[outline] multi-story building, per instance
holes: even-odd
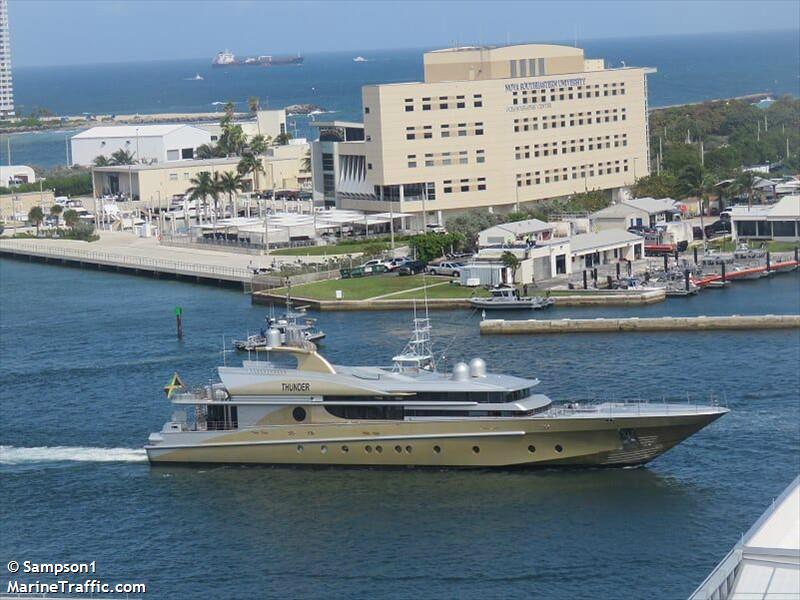
[[[338,151],[356,164],[364,163],[364,169],[337,169],[336,192],[337,206],[372,211],[414,213],[418,226],[467,209],[485,207],[506,211],[548,199],[565,197],[580,191],[603,190],[613,194],[649,172],[646,75],[654,69],[629,67],[606,68],[603,59],[585,59],[583,49],[554,45],[527,44],[502,47],[460,47],[424,53],[424,82],[371,85],[362,88],[364,142],[347,144],[347,152]]]
[[[11,63],[11,56],[7,0],[0,0],[0,119],[14,115],[14,106]]]

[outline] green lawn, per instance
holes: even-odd
[[[437,278],[428,276],[423,280],[423,275],[405,276],[401,277],[394,274],[386,274],[358,278],[321,281],[302,285],[292,286],[291,293],[295,296],[319,300],[336,300],[335,290],[342,290],[344,300],[361,300],[377,296],[432,284],[441,280]],[[285,294],[286,288],[271,290],[277,294]]]
[[[796,242],[780,241],[751,241],[747,243],[750,248],[763,248],[771,252],[790,252],[800,245]],[[725,240],[723,241],[712,241],[708,243],[709,248],[724,252],[731,252],[735,250],[738,245],[731,240]]]
[[[470,288],[448,283],[427,288],[427,298],[432,299],[467,298],[473,295],[485,297],[490,295],[484,288]],[[422,290],[417,290],[389,297],[388,299],[423,299],[426,293]]]

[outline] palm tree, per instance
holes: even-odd
[[[301,165],[300,170],[304,172],[311,172],[311,155],[310,150],[308,150],[301,161]]]
[[[217,146],[222,154],[228,156],[241,156],[245,150],[246,144],[246,137],[241,125],[230,122],[222,124],[222,131]]]
[[[274,138],[275,145],[287,145],[292,138],[292,135],[288,132],[283,132]]]
[[[248,143],[247,145],[250,152],[256,155],[262,155],[266,153],[268,147],[269,137],[265,137],[262,133],[254,136]]]
[[[752,171],[746,170],[742,170],[736,177],[733,185],[738,195],[746,194],[748,201],[748,208],[752,208],[752,201],[757,192],[756,187],[756,175]]]
[[[56,223],[56,227],[60,226],[59,225],[59,218],[63,211],[63,207],[58,204],[54,204],[50,209],[50,214],[55,217]]]
[[[260,101],[258,97],[254,96],[250,96],[248,99],[248,107],[251,112],[257,112],[260,108]]]
[[[79,216],[77,212],[73,209],[68,209],[63,214],[65,225],[72,228],[80,221]]]
[[[512,270],[512,285],[516,278],[516,273],[519,268],[521,263],[518,257],[513,253],[509,251],[505,251],[501,256],[501,261],[504,266]]]
[[[243,189],[243,185],[242,176],[235,172],[228,171],[223,173],[219,178],[219,188],[222,193],[227,193],[232,217],[237,217],[237,212],[234,200],[234,194]]]
[[[111,163],[108,158],[102,155],[100,155],[94,158],[93,162],[94,166],[100,167],[109,166]]]
[[[219,156],[219,152],[217,147],[211,144],[202,144],[196,148],[195,153],[195,159],[208,159],[213,158]]]
[[[706,246],[706,239],[703,219],[705,207],[709,196],[715,189],[716,179],[711,173],[705,170],[702,166],[695,164],[688,164],[678,176],[678,181],[681,191],[688,196],[698,198],[700,206],[700,226],[703,232],[702,236],[704,251]]]
[[[209,171],[203,171],[189,181],[191,185],[187,190],[188,199],[196,202],[196,216],[198,226],[201,222],[201,209],[205,208],[207,197],[212,196],[216,200],[218,196],[218,190],[212,177]]]
[[[237,168],[238,172],[242,177],[252,173],[253,179],[253,190],[255,191],[259,189],[258,175],[259,172],[265,173],[263,163],[259,157],[251,153],[246,153],[239,162]]]
[[[110,164],[115,165],[131,165],[135,163],[133,154],[128,151],[124,149],[120,149],[111,154]]]
[[[42,222],[44,218],[44,214],[40,206],[33,206],[28,213],[28,221],[36,226],[37,236],[39,235],[39,229]]]

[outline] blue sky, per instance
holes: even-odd
[[[727,1],[662,1],[460,2],[369,1],[357,2],[292,2],[248,0],[179,1],[143,0],[9,0],[12,57],[14,66],[34,66],[210,57],[225,47],[239,54],[312,52],[443,46],[458,43],[572,40],[576,33],[579,39],[800,28],[800,3],[795,0]]]

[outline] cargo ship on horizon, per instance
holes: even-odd
[[[271,55],[251,56],[237,59],[235,55],[226,49],[225,51],[217,53],[212,62],[212,67],[247,66],[274,66],[302,64],[305,58],[300,55],[285,55],[275,56]]]

